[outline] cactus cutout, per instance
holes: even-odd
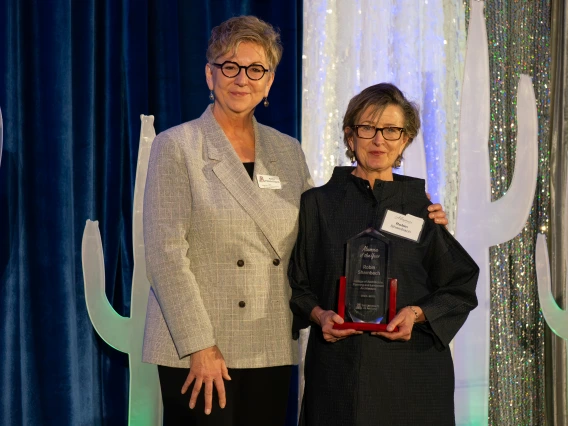
[[[537,238],[535,256],[536,270],[539,301],[544,318],[547,324],[554,333],[561,338],[564,339],[565,351],[568,351],[568,310],[563,310],[558,304],[552,292],[552,283],[549,258],[546,240],[546,236],[538,233]],[[559,411],[563,411],[559,408],[568,406],[568,400],[564,401],[556,401]],[[564,233],[563,237],[565,241],[564,244],[568,243],[568,233]],[[564,272],[568,266],[568,259],[565,259]],[[566,363],[564,371],[568,371],[568,363]],[[566,197],[568,197],[568,185],[566,187]],[[558,398],[562,398],[562,392],[559,392]],[[556,362],[562,363],[561,359]],[[549,420],[553,422],[554,418]],[[564,199],[568,202],[568,198]]]
[[[549,265],[550,265],[546,240],[546,236],[538,233],[536,247],[536,268],[540,306],[547,324],[554,333],[563,339],[568,340],[568,310],[564,310],[559,307],[552,292],[551,287],[552,282]],[[565,265],[568,266],[568,260]]]
[[[545,234],[538,234],[537,238],[535,258],[539,300],[541,309],[545,320],[552,331],[557,335],[563,339],[568,340],[568,310],[564,310],[560,308],[552,292],[552,283],[548,250]],[[565,185],[564,201],[559,206],[564,206],[568,205],[568,180]],[[568,232],[562,235],[564,247],[568,247]],[[564,259],[564,271],[568,271],[568,259]],[[568,288],[568,279],[566,283]],[[566,343],[568,350],[568,341]]]
[[[506,194],[496,202],[491,202],[491,191],[489,151],[488,147],[490,118],[489,98],[490,94],[487,32],[483,12],[484,2],[472,0],[462,94],[462,108],[460,116],[460,180],[456,237],[480,267],[480,274],[477,288],[478,306],[472,313],[454,340],[454,359],[456,379],[456,424],[488,425],[490,323],[490,279],[489,248],[512,239],[521,232],[527,221],[533,201],[536,187],[538,159],[537,144],[537,116],[535,96],[530,77],[521,74],[517,90],[517,122],[518,126],[515,169],[510,187]]]
[[[143,198],[151,146],[156,134],[153,125],[154,117],[141,115],[141,132],[134,195],[133,222],[133,235],[134,269],[132,282],[131,311],[130,317],[122,317],[113,308],[106,297],[105,290],[105,275],[102,243],[97,221],[87,220],[82,240],[82,260],[86,303],[89,316],[95,329],[104,341],[114,348],[129,355],[130,381],[128,426],[156,426],[162,424],[162,408],[157,366],[142,362],[142,348],[148,296],[150,285],[146,276],[146,268],[142,218],[143,208]]]

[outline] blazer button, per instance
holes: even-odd
[[[244,261],[241,259],[237,261],[238,268],[239,267],[243,267],[244,265]]]
[[[239,305],[240,308],[244,308],[246,305],[245,301],[239,301],[238,305]]]
[[[278,259],[274,259],[273,261],[273,265],[278,266],[280,264],[280,260]]]

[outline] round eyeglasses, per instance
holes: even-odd
[[[211,64],[219,68],[220,68],[224,76],[230,78],[234,78],[238,76],[242,69],[244,69],[247,76],[250,80],[259,80],[263,77],[266,72],[270,72],[270,70],[266,69],[260,64],[252,64],[248,66],[242,66],[235,62],[230,61],[226,61],[222,64],[214,63]]]
[[[385,141],[396,141],[400,139],[402,134],[405,130],[404,128],[396,127],[387,127],[381,128],[370,125],[354,125],[355,132],[358,137],[364,139],[373,139],[376,135],[380,131]]]

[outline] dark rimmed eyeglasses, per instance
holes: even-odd
[[[373,139],[376,135],[380,131],[385,141],[396,141],[400,139],[405,129],[398,127],[387,127],[381,128],[370,125],[355,125],[351,127],[356,130],[354,131],[358,137],[364,139]]]
[[[234,78],[238,76],[242,69],[244,69],[246,74],[249,79],[254,80],[260,80],[264,76],[266,72],[270,72],[270,69],[265,69],[262,65],[256,64],[252,64],[248,66],[242,66],[235,62],[230,61],[226,61],[222,64],[214,63],[211,64],[219,68],[220,68],[224,76],[230,78]]]

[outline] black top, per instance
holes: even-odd
[[[419,241],[415,242],[389,234],[391,245],[390,277],[398,279],[397,309],[410,305],[420,306],[428,320],[426,324],[415,325],[410,342],[393,342],[367,333],[346,338],[335,343],[325,342],[319,325],[312,327],[306,355],[305,386],[301,423],[312,426],[325,425],[361,426],[381,424],[390,425],[454,425],[453,393],[454,389],[453,365],[448,345],[477,303],[475,291],[479,271],[477,265],[446,229],[427,218],[429,205],[423,180],[394,174],[394,181],[376,181],[373,189],[366,180],[353,176],[351,167],[337,167],[327,185],[304,192],[301,202],[298,239],[290,261],[288,273],[292,290],[291,308],[294,314],[294,334],[310,324],[309,316],[315,306],[337,311],[339,277],[345,274],[345,242],[370,226],[379,231],[386,209],[425,218],[424,226]]]
[[[244,162],[242,163],[249,175],[252,181],[253,178],[254,168],[254,163],[255,162]]]

